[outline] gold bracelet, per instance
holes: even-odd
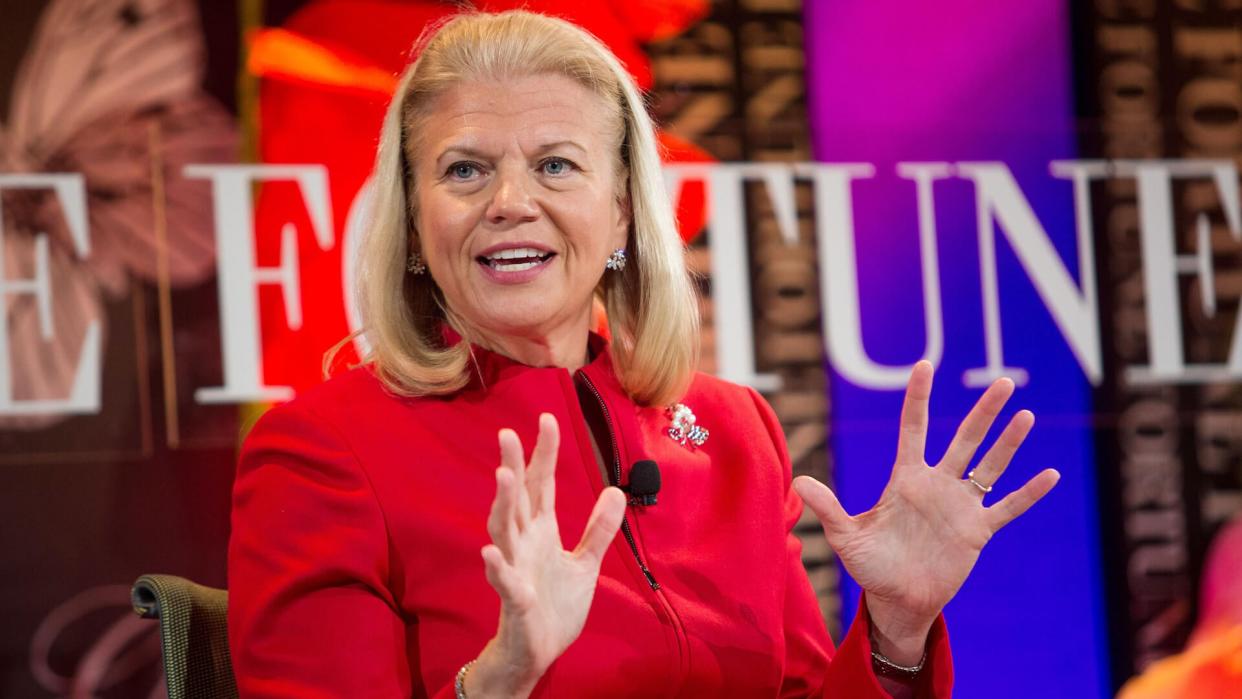
[[[464,687],[464,683],[466,675],[473,665],[477,662],[477,658],[468,662],[461,667],[456,675],[455,684],[455,689],[456,699],[467,699]]]
[[[873,647],[872,651],[873,667],[877,674],[893,678],[909,680],[914,679],[923,668],[927,656],[926,649],[916,666],[905,666],[892,661]]]

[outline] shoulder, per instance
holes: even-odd
[[[751,387],[731,382],[703,372],[696,372],[683,401],[694,410],[726,417],[730,425],[735,429],[743,425],[763,430],[773,437],[781,434],[781,427],[773,409],[759,392]]]
[[[749,400],[748,395],[753,391],[750,387],[728,381],[707,373],[696,371],[693,376],[689,388],[686,393],[687,401],[693,398],[717,400],[735,400],[744,399]]]
[[[319,439],[349,443],[367,426],[381,426],[400,419],[409,406],[416,404],[424,399],[401,397],[389,391],[368,365],[363,365],[339,374],[319,384],[301,391],[291,400],[274,406],[265,412],[255,424],[246,440],[248,444],[258,439],[278,433],[306,436],[313,435]]]
[[[300,409],[324,415],[332,414],[340,407],[361,402],[367,404],[380,400],[398,400],[399,398],[387,390],[370,365],[361,365],[334,376],[323,382],[302,391],[292,400],[284,404],[295,410]]]
[[[420,407],[443,401],[435,398],[408,398],[391,393],[369,366],[364,365],[339,374],[322,383],[301,391],[292,400],[276,405],[261,415],[246,435],[239,452],[238,465],[239,476],[275,463],[302,474],[310,481],[324,480],[350,487],[379,477],[394,465],[404,464],[402,446],[417,438],[420,430],[427,431],[434,420],[420,419]]]
[[[301,391],[291,400],[274,407],[269,413],[283,413],[312,416],[347,431],[350,426],[366,420],[382,420],[387,416],[406,410],[428,401],[437,401],[437,398],[420,398],[401,396],[391,391],[376,374],[371,365],[361,365],[336,375],[321,383]]]
[[[754,407],[754,411],[744,411],[760,413],[770,409],[766,401],[754,388],[728,381],[712,375],[696,371],[689,388],[686,393],[684,401],[688,404],[692,401],[735,410]]]

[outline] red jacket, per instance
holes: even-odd
[[[658,462],[663,482],[657,505],[626,508],[634,548],[620,532],[603,560],[597,591],[582,634],[544,674],[534,695],[554,697],[789,696],[884,697],[872,672],[865,614],[861,614],[835,652],[801,561],[799,540],[790,533],[803,508],[790,486],[791,466],[775,414],[755,391],[699,374],[683,400],[711,436],[699,447],[669,437],[670,417],[664,408],[639,407],[621,390],[606,350],[593,337],[596,359],[579,371],[529,367],[477,348],[478,372],[468,387],[449,397],[408,399],[389,394],[368,368],[354,369],[264,414],[243,445],[234,495],[229,562],[229,629],[234,665],[242,697],[452,697],[455,673],[495,635],[499,598],[486,582],[480,548],[489,542],[486,526],[500,456],[495,434],[502,426],[515,428],[528,452],[535,444],[538,413],[552,412],[561,424],[562,439],[556,474],[558,521],[566,547],[575,546],[604,483],[591,448],[583,405],[603,403],[625,484],[632,463],[645,458]],[[945,626],[939,619],[932,631],[920,695],[949,697],[953,681]],[[640,568],[639,557],[657,583],[654,587]]]

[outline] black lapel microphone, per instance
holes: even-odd
[[[632,465],[629,478],[629,484],[624,490],[630,495],[629,504],[648,506],[657,505],[657,495],[661,487],[661,477],[658,465],[654,460],[639,460]]]

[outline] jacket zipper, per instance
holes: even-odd
[[[619,450],[608,407],[601,395],[587,375],[580,370],[577,375],[582,378],[583,382],[600,405],[609,434],[612,453],[612,470],[611,485],[620,487],[621,475],[621,467]],[[645,564],[639,552],[627,519],[624,515],[620,528],[634,556],[638,566],[646,578],[653,591],[659,591],[661,587]]]

